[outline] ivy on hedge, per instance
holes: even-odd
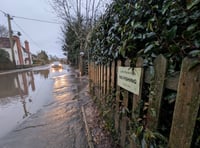
[[[170,61],[169,71],[173,72],[174,71],[180,70],[180,64],[184,56],[196,56],[200,59],[200,8],[200,0],[185,0],[187,1],[179,0],[151,0],[147,1],[143,0],[114,0],[112,4],[107,8],[106,12],[99,21],[93,31],[91,37],[90,45],[91,49],[91,56],[94,61],[104,63],[104,64],[115,59],[128,58],[133,62],[137,56],[141,56],[146,60],[146,66],[151,65],[154,58],[160,54],[164,54]]]

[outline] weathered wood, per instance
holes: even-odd
[[[112,92],[114,90],[116,86],[115,87],[116,83],[116,79],[117,75],[116,77],[117,73],[116,75],[116,68],[117,70],[116,66],[116,62],[114,60],[111,64],[111,86]]]
[[[126,147],[125,146],[127,136],[126,132],[127,134],[127,121],[128,117],[127,116],[128,102],[128,98],[129,92],[127,90],[123,89],[120,90],[122,90],[121,92],[123,93],[122,96],[123,97],[122,100],[123,98],[122,107],[124,111],[124,114],[123,112],[121,122],[120,129],[121,136],[120,140],[120,144],[122,147]],[[128,60],[126,60],[124,66],[130,67],[130,61]]]
[[[103,92],[104,96],[104,98],[107,92],[107,65],[104,65],[104,88]]]
[[[102,98],[102,65],[100,63],[100,89],[99,87],[100,91],[100,101]]]
[[[137,95],[133,94],[133,98],[132,111],[132,118],[135,118],[135,114],[134,113],[138,106],[139,100],[141,100],[142,94],[142,88],[144,75],[143,62],[143,58],[139,57],[137,60],[136,65],[137,68],[142,68],[141,72],[140,83],[140,90],[139,95]],[[137,147],[133,140],[131,138],[130,140],[130,144],[129,144],[130,146],[128,147],[133,148],[137,148]]]
[[[93,63],[93,67],[94,71],[93,69],[94,77],[93,75],[94,79],[94,87],[96,87],[97,83],[97,72],[95,63]]]
[[[94,74],[95,72],[94,77],[94,84],[95,82],[94,87],[94,93],[96,93],[96,91],[98,80],[98,76],[97,78],[98,75],[97,70],[97,66],[94,62]]]
[[[104,96],[103,92],[104,80],[104,65],[102,63],[101,68],[101,100],[103,100],[103,94]]]
[[[166,78],[165,83],[165,87],[169,89],[177,91],[178,87],[179,77],[180,73],[176,73],[175,75],[170,77]]]
[[[124,91],[123,98],[123,105],[122,105],[124,108],[125,113],[122,114],[122,116],[120,128],[121,137],[120,138],[120,144],[122,147],[126,147],[125,146],[127,135],[127,123],[128,119],[127,115],[126,110],[128,106],[128,91]]]
[[[112,93],[111,90],[111,64],[110,62],[107,66],[107,94],[111,94]]]
[[[97,93],[97,97],[100,98],[100,89],[99,91],[100,85],[100,65],[98,63],[97,68],[97,88],[96,86]]]
[[[116,86],[116,99],[115,114],[115,129],[118,134],[119,130],[119,110],[120,106],[119,106],[121,98],[119,97],[121,97],[120,94],[120,87],[118,86]],[[116,77],[116,72],[115,74],[116,70],[114,69],[112,69],[112,76],[115,75]],[[118,65],[114,67],[117,68],[117,66],[121,66],[122,65],[121,61],[118,61],[117,64]],[[114,85],[114,83],[115,79],[112,79],[112,85]],[[113,64],[115,64],[114,62]]]
[[[154,64],[154,68],[155,72],[154,77],[152,83],[150,87],[149,103],[148,116],[148,123],[147,123],[149,128],[153,130],[156,130],[158,125],[160,110],[161,104],[164,88],[165,77],[167,66],[167,61],[163,55],[160,55],[155,59]]]
[[[167,88],[171,90],[175,90],[176,91],[178,87],[179,77],[179,73],[176,73],[174,76],[168,77],[165,78],[165,88]],[[150,70],[148,69],[146,70],[145,71],[145,78],[144,79],[145,83],[149,83],[148,84],[152,81],[151,80]]]
[[[142,67],[143,67],[143,57],[142,59],[141,57],[137,59],[136,66],[138,68],[142,68],[141,72],[140,83],[140,90],[139,95],[135,95],[134,93],[133,97],[133,101],[132,114],[132,118],[134,118],[134,112],[138,106],[139,100],[141,100],[142,94],[142,89],[143,81],[144,71]]]
[[[127,122],[128,120],[127,113],[126,109],[128,108],[128,96],[129,92],[124,89],[123,90],[125,91],[122,91],[123,95],[122,93],[123,98],[123,102],[122,107],[124,111],[124,114],[123,112],[121,121],[120,130],[121,135],[120,139],[120,143],[121,147],[125,147],[126,140],[127,136]]]
[[[192,69],[190,70],[189,70],[194,61],[194,59],[185,58],[183,61],[179,81],[177,94],[175,107],[173,117],[172,125],[170,134],[169,147],[172,148],[176,148],[181,146],[183,148],[190,148],[191,146],[192,138],[196,121],[197,116],[200,104],[200,65],[198,65]]]

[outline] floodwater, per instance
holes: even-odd
[[[40,70],[33,71],[29,71],[17,73],[12,73],[8,74],[0,75],[0,125],[1,129],[0,136],[1,137],[13,129],[16,125],[20,124],[23,120],[24,119],[32,114],[37,113],[35,112],[43,106],[41,105],[43,105],[52,99],[52,97],[50,93],[46,93],[52,91],[53,81],[50,79],[48,79],[49,75],[49,69],[43,69],[45,70],[40,69]]]
[[[37,147],[56,147],[60,148],[87,147],[87,141],[84,126],[82,119],[80,107],[80,103],[77,98],[78,94],[85,83],[80,80],[75,72],[69,67],[65,65],[64,69],[55,70],[49,67],[35,68],[32,70],[24,72],[12,73],[0,75],[0,147],[17,147],[23,148],[30,147],[28,148]]]

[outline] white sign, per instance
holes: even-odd
[[[134,71],[133,69],[129,67],[125,67],[119,66],[118,69],[117,82],[119,86],[137,95],[139,95],[140,82],[141,72],[141,68],[134,68]]]

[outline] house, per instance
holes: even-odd
[[[20,38],[17,36],[13,36],[13,43],[14,59],[17,67],[23,67],[25,65],[31,65],[32,63],[32,58],[30,50],[28,41],[25,41],[25,47],[23,47],[20,41]],[[11,47],[9,38],[4,37],[0,37],[0,48],[8,52],[10,56],[10,61],[13,62],[12,50]]]

